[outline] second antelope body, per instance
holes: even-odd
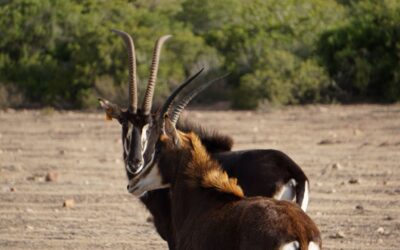
[[[215,160],[211,158],[198,137],[193,133],[184,133],[177,131],[167,118],[158,123],[162,132],[157,148],[160,152],[160,159],[158,165],[158,169],[163,179],[170,184],[172,228],[176,249],[289,249],[321,249],[321,240],[319,230],[310,218],[296,205],[287,201],[281,201],[264,197],[255,197],[245,198],[241,187],[237,185],[237,180],[229,177]]]

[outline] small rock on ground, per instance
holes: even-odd
[[[63,207],[69,208],[73,208],[75,205],[75,201],[72,199],[66,199],[65,201],[64,199]]]
[[[351,178],[348,182],[351,184],[359,184],[360,182],[360,180],[356,178]]]
[[[59,176],[58,172],[52,171],[51,171],[47,173],[45,179],[48,182],[57,182],[59,177]]]
[[[336,234],[330,236],[330,238],[335,239],[341,239],[345,238],[345,236],[344,232],[340,231],[339,231],[337,232],[336,233]]]

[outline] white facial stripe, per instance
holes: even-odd
[[[142,150],[142,154],[144,153],[147,147],[148,139],[149,124],[145,124],[147,125],[143,126],[141,136]]]
[[[145,169],[147,169],[149,167],[155,167],[157,166],[152,166],[154,160],[155,152],[153,152],[151,156],[151,158],[149,162],[144,168]]]
[[[123,143],[124,144],[124,148],[126,155],[129,155],[129,147],[128,142],[132,141],[131,140],[132,135],[133,125],[129,123],[128,126],[128,131],[126,135],[126,137]]]
[[[129,150],[127,140],[125,140],[123,144],[124,146],[125,154],[128,155],[129,154]]]

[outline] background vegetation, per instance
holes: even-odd
[[[124,104],[127,97],[127,57],[123,41],[109,29],[115,28],[127,31],[133,36],[136,48],[140,89],[142,94],[147,79],[153,45],[156,38],[164,34],[170,34],[174,36],[163,49],[156,92],[156,100],[162,100],[177,84],[204,64],[209,68],[209,77],[222,72],[233,72],[224,84],[214,88],[208,100],[230,100],[234,108],[255,108],[264,102],[287,104],[322,102],[351,102],[358,101],[393,102],[400,101],[400,0],[269,0],[184,0],[131,0],[107,1],[103,0],[71,1],[55,0],[2,0],[0,6],[0,106],[23,107],[53,106],[59,108],[88,108],[97,106],[96,97],[102,96]]]

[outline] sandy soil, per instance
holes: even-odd
[[[56,112],[43,110],[39,111],[0,111],[0,249],[167,249],[166,245],[156,233],[148,219],[149,215],[137,199],[126,192],[126,180],[121,159],[120,130],[118,122],[105,122],[103,113]],[[271,148],[283,150],[300,165],[311,180],[311,201],[308,212],[322,230],[324,249],[399,249],[398,242],[400,234],[400,106],[361,105],[357,106],[321,106],[289,107],[266,112],[194,111],[187,113],[192,119],[232,135],[236,142],[235,149],[258,148]],[[58,173],[58,180],[50,182],[45,181],[45,175],[52,171]],[[74,208],[63,208],[63,201],[69,198],[76,200]]]

